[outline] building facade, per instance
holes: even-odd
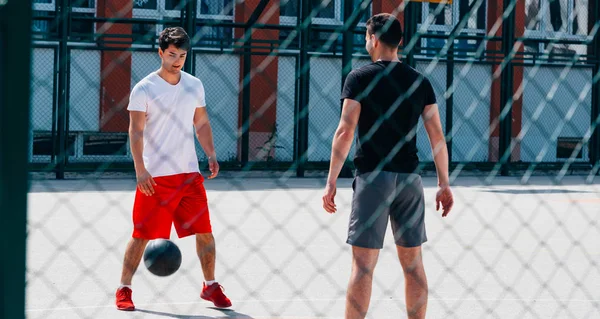
[[[165,26],[183,25],[189,11],[185,1],[169,0],[70,0],[68,37],[61,37],[57,0],[34,0],[34,35],[31,157],[33,162],[46,163],[52,161],[57,151],[55,139],[59,100],[57,70],[60,62],[59,41],[68,40],[66,143],[70,162],[131,161],[127,140],[128,115],[126,109],[130,90],[142,78],[159,67],[155,37]],[[594,60],[590,43],[585,44],[597,20],[597,0],[518,0],[515,9],[516,61],[514,68],[514,92],[512,134],[516,144],[511,161],[533,162],[590,161],[588,140],[591,133]],[[502,61],[501,42],[489,39],[502,36],[503,2],[492,0],[457,0],[450,4],[420,2],[414,8],[418,17],[417,30],[423,33],[415,50],[415,68],[429,76],[437,95],[444,127],[451,121],[452,161],[484,163],[498,161],[498,147]],[[264,9],[251,36],[249,91],[249,134],[248,161],[295,161],[298,111],[297,96],[298,53],[301,49],[293,30],[297,23],[299,6],[297,1],[270,0]],[[244,58],[239,45],[246,34],[243,27],[261,1],[199,0],[194,5],[193,30],[187,30],[195,42],[188,71],[204,82],[218,155],[221,161],[241,161],[244,97]],[[333,133],[339,120],[342,79],[341,34],[334,30],[344,24],[344,5],[358,6],[361,0],[314,0],[309,2],[314,11],[310,32],[309,62],[308,143],[307,158],[309,162],[323,162],[329,159]],[[370,15],[384,12],[395,13],[404,24],[404,3],[396,0],[373,0],[355,30],[353,68],[370,63],[364,51],[364,24]],[[446,44],[448,35],[462,22],[461,38],[454,41],[451,68],[447,57],[435,58]],[[428,140],[422,125],[417,136],[420,159],[432,161]],[[452,92],[452,112],[446,120],[448,92]],[[578,144],[581,150],[572,156]],[[200,159],[205,156],[198,147]]]

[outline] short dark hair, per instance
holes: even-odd
[[[398,47],[403,37],[403,33],[401,25],[399,21],[393,15],[386,13],[383,13],[372,16],[366,23],[367,31],[369,35],[375,34],[376,37],[382,42],[388,46],[393,48]]]
[[[191,43],[190,39],[188,35],[184,29],[180,27],[168,27],[161,32],[159,36],[159,46],[162,51],[166,50],[172,43],[176,48],[181,49],[188,51],[191,47]]]

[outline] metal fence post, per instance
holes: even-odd
[[[67,150],[67,104],[68,102],[67,89],[68,55],[68,48],[67,44],[68,38],[68,24],[70,13],[70,0],[61,0],[56,2],[56,10],[59,17],[58,22],[60,39],[58,52],[59,56],[58,71],[58,99],[57,122],[57,145],[55,145],[56,153],[56,166],[55,170],[57,179],[64,179],[65,168],[68,155]]]
[[[197,0],[188,0],[184,9],[185,15],[185,19],[184,21],[187,32],[191,39],[195,39],[196,27],[195,29],[196,21],[196,6]],[[190,74],[194,74],[194,65],[195,57],[191,49],[184,65],[184,70]],[[193,48],[194,43],[191,43]]]
[[[365,12],[367,7],[373,0],[363,0],[360,5],[354,16],[353,17],[354,8],[350,2],[345,2],[343,9],[344,27],[343,31],[342,48],[342,89],[343,91],[343,86],[348,75],[351,71],[353,67],[352,63],[354,47],[354,30],[358,22]],[[353,176],[352,172],[348,164],[346,160],[340,173],[340,177],[349,178]]]
[[[600,174],[600,28],[595,32],[595,36],[591,46],[595,61],[592,74],[592,87],[591,124],[593,129],[590,144],[590,159],[593,169],[597,169],[596,174]],[[594,31],[594,27],[600,26],[600,0],[590,2],[590,12],[592,15],[590,16],[589,29]]]
[[[249,161],[249,145],[250,123],[250,105],[251,95],[250,97],[251,77],[252,49],[251,51],[253,27],[268,4],[269,0],[261,0],[246,23],[244,29],[243,54],[243,71],[242,108],[242,134],[241,157],[241,163],[243,168],[246,167]]]
[[[304,177],[307,158],[308,142],[308,129],[309,125],[308,118],[309,107],[310,73],[310,60],[308,55],[310,35],[310,28],[311,24],[310,17],[310,2],[307,0],[299,0],[300,8],[298,15],[297,25],[299,29],[300,39],[300,50],[299,61],[297,71],[299,73],[297,78],[298,98],[298,108],[296,114],[296,141],[297,145],[296,150],[296,173],[297,177]]]
[[[512,115],[513,93],[513,73],[514,73],[511,53],[515,42],[515,6],[516,0],[503,0],[503,6],[504,14],[508,14],[502,24],[502,50],[505,62],[504,69],[501,74],[501,88],[500,101],[501,109],[500,113],[499,140],[499,157],[501,168],[501,176],[508,176],[510,167],[512,149],[511,147]]]
[[[0,235],[2,246],[3,260],[0,264],[0,286],[2,290],[0,301],[0,318],[25,318],[26,251],[27,221],[28,163],[30,123],[31,29],[32,4],[30,0],[19,0],[17,1],[0,1],[0,129],[3,133],[0,137],[0,213],[2,220]]]
[[[344,27],[342,43],[342,79],[341,84],[342,91],[346,79],[348,75],[352,69],[352,60],[354,40],[353,38],[354,36],[350,25],[346,24]],[[352,177],[352,172],[347,163],[347,161],[345,161],[340,173],[340,177],[347,178]],[[352,15],[353,7],[344,2],[344,10],[343,8],[344,20],[345,22],[349,20],[351,15]]]
[[[343,46],[342,57],[342,86],[347,76],[352,71],[352,59],[354,48],[354,32],[353,32],[361,18],[371,4],[373,0],[362,0],[357,11],[350,1],[344,2],[343,13],[343,18],[344,20],[342,46]]]
[[[243,168],[247,165],[249,158],[249,135],[250,125],[249,121],[250,117],[250,88],[251,80],[250,76],[251,72],[251,52],[250,48],[251,44],[251,35],[248,33],[251,28],[245,28],[245,33],[249,35],[247,39],[243,44],[243,80],[242,103],[242,127],[241,162]]]
[[[59,53],[59,48],[58,46],[53,49],[54,51],[53,68],[52,99],[52,120],[51,135],[52,147],[51,154],[50,163],[55,163],[58,150],[56,140],[57,142],[57,118],[58,98],[59,96],[57,88],[58,83],[57,76],[60,68]]]
[[[415,7],[417,5],[422,5],[418,2],[409,1],[406,6],[404,10],[404,27],[403,46],[402,55],[404,55],[404,60],[406,64],[415,67],[414,54],[415,49],[417,45],[414,46],[407,52],[404,48],[409,45],[413,37],[418,37],[417,30],[418,17],[417,16],[417,11]]]
[[[454,82],[454,66],[455,68],[454,59],[454,45],[450,45],[448,49],[447,55],[446,70],[446,90],[447,92],[445,101],[446,103],[446,117],[445,121],[446,135],[446,141],[448,153],[448,160],[450,164],[453,158],[452,147],[453,112]]]

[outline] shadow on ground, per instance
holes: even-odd
[[[213,316],[193,315],[183,315],[165,312],[143,309],[136,309],[136,312],[139,312],[168,318],[187,319],[252,319],[253,317],[235,311],[231,309],[222,309],[211,307],[208,308],[216,310],[223,312],[223,316],[211,317]]]

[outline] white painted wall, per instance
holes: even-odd
[[[51,131],[52,127],[53,88],[54,54],[54,49],[40,48],[35,48],[32,52],[32,62],[31,105],[31,123],[33,131]]]
[[[218,159],[221,161],[226,161],[237,158],[238,140],[239,89],[240,77],[240,57],[236,55],[222,54],[216,54],[196,53],[196,61],[195,76],[199,78],[203,83],[205,89],[207,108],[209,115],[213,132],[213,137]],[[206,157],[197,142],[197,151],[198,155],[201,160]]]
[[[525,67],[524,72],[524,84],[522,126],[521,160],[527,162],[547,162],[564,161],[556,158],[557,137],[584,137],[590,128],[591,94],[592,73],[591,69],[575,68],[569,70],[562,66],[553,67],[545,66],[543,67]],[[578,161],[590,161],[587,146],[583,148],[583,158]]]
[[[452,121],[453,121],[453,129],[452,160],[462,162],[483,162],[488,160],[488,149],[489,125],[491,101],[491,83],[492,71],[491,66],[474,64],[455,63],[454,74],[456,86],[454,93]],[[417,63],[416,68],[426,76],[431,82],[435,92],[443,130],[447,135],[446,124],[446,99],[445,101],[447,67],[445,62],[437,63],[424,61]],[[419,153],[420,161],[433,161],[433,156],[428,136],[420,120],[417,142]]]
[[[140,81],[149,74],[159,69],[161,64],[160,58],[157,52],[149,52],[136,51],[132,52],[131,81],[131,89]]]
[[[340,111],[341,75],[341,60],[337,58],[322,58],[312,57],[311,62],[311,80],[309,102],[309,161],[329,161],[331,153],[331,143],[335,129],[339,122]],[[276,150],[276,160],[291,161],[293,157],[295,78],[295,57],[278,57],[278,85],[277,122],[279,133],[279,145],[285,148]],[[369,59],[353,59],[353,69],[357,68],[370,63]],[[355,142],[348,154],[351,161],[355,152]]]
[[[484,162],[488,161],[489,156],[489,138],[490,134],[489,130],[491,101],[492,66],[490,65],[455,63],[454,76],[454,80],[457,85],[454,95],[453,114],[453,142],[452,147],[453,155],[453,161],[470,162]]]
[[[293,57],[278,57],[277,104],[276,121],[278,136],[275,153],[275,159],[279,161],[292,161],[294,148],[294,118],[295,84],[295,67],[296,59]]]
[[[560,67],[525,68],[523,104],[523,138],[521,148],[521,161],[556,161],[556,138],[561,137],[584,137],[590,128],[591,83],[592,75],[590,69],[567,69]],[[489,115],[491,102],[491,67],[484,65],[472,65],[467,70],[465,64],[456,64],[455,73],[458,85],[454,98],[454,135],[453,152],[455,161],[486,161],[488,157]],[[223,54],[198,54],[195,74],[205,85],[209,110],[218,154],[221,161],[236,156],[238,144],[238,103],[240,61],[238,56]],[[309,116],[309,152],[308,157],[310,161],[328,161],[330,156],[332,136],[339,121],[341,82],[341,60],[337,58],[313,57],[311,61]],[[100,91],[100,51],[71,50],[70,131],[99,131]],[[277,119],[279,139],[276,160],[291,161],[293,156],[295,61],[293,57],[278,57],[279,69]],[[52,114],[53,50],[37,48],[33,50],[32,73],[32,129],[36,131],[50,131]],[[427,75],[433,84],[440,110],[442,125],[445,132],[445,101],[443,95],[445,91],[446,69],[444,62],[434,65],[429,62],[417,62],[417,69]],[[156,52],[132,52],[132,86],[160,66],[160,60]],[[418,130],[417,142],[420,161],[432,161],[428,137],[421,123]],[[368,59],[353,59],[354,68],[370,63]],[[586,146],[583,161],[589,160]],[[202,159],[203,153],[198,147],[198,154]],[[354,154],[354,144],[350,156]]]
[[[416,67],[417,70],[427,76],[433,87],[435,93],[440,115],[443,131],[446,132],[445,117],[446,119],[446,104],[444,96],[444,93],[446,89],[446,66],[444,63],[430,64],[429,60],[424,62],[417,62]],[[429,139],[423,125],[422,120],[419,120],[419,126],[417,130],[417,144],[419,160],[423,162],[434,161]]]
[[[340,97],[341,91],[341,59],[337,58],[312,57],[310,60],[310,83],[309,106],[309,126],[308,161],[329,161],[331,153],[331,142],[336,128],[339,122],[341,107]]]
[[[72,131],[99,131],[100,97],[100,79],[101,75],[100,66],[100,61],[101,55],[100,51],[84,50],[71,50],[70,71],[70,102],[69,129]]]

